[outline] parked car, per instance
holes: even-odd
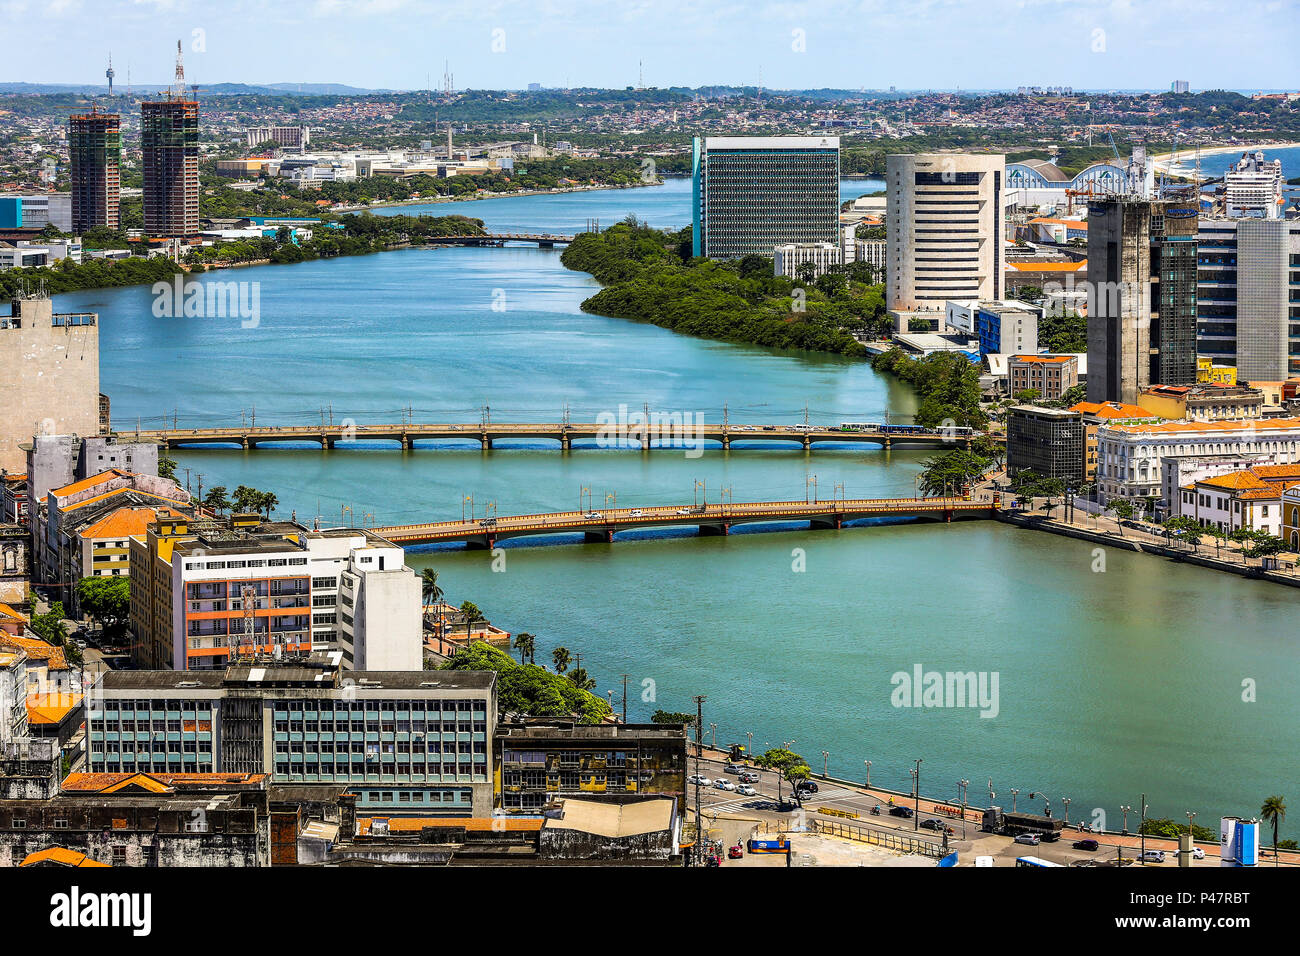
[[[910,808],[900,805],[890,806],[889,815],[899,817],[906,819],[911,819],[914,815],[914,811]]]
[[[731,859],[741,859],[743,856],[743,849],[741,844],[731,846],[728,852],[728,857]]]
[[[1099,847],[1099,843],[1096,839],[1088,839],[1076,840],[1072,845],[1074,849],[1089,851],[1097,851]]]
[[[937,818],[931,818],[923,821],[919,824],[920,828],[938,832],[951,834],[954,832],[953,828]]]
[[[1192,852],[1193,859],[1205,859],[1205,850],[1201,847],[1193,847]]]
[[[809,779],[801,782],[797,785],[796,789],[804,793],[817,793],[819,789],[817,784]]]
[[[753,787],[746,783],[742,783],[736,786],[736,791],[739,795],[748,796],[756,796],[757,792]]]
[[[1163,850],[1151,849],[1143,852],[1138,859],[1145,863],[1161,863],[1165,862],[1165,853]]]
[[[1015,837],[1014,842],[1018,844],[1037,846],[1040,844],[1040,835],[1032,833],[1021,833]]]

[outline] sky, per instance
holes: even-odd
[[[761,85],[770,89],[842,88],[849,89],[999,89],[1030,85],[1101,89],[1167,89],[1174,79],[1186,79],[1196,89],[1300,89],[1300,61],[1293,48],[1300,24],[1300,0],[674,0],[0,0],[0,35],[19,38],[4,45],[0,82],[100,83],[111,52],[117,83],[154,84],[171,83],[177,39],[183,44],[189,83],[332,82],[367,88],[416,89],[439,85],[447,62],[458,89],[518,89],[534,82],[547,87],[622,87],[638,84],[640,68],[646,86]]]

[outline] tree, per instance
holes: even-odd
[[[567,670],[571,661],[571,656],[570,651],[566,648],[562,646],[555,648],[552,653],[552,658],[557,674],[564,674]]]
[[[596,684],[595,680],[591,678],[585,668],[577,667],[564,675],[574,686],[582,690],[589,691],[595,688]]]
[[[1115,498],[1110,501],[1106,506],[1106,510],[1112,512],[1116,515],[1118,525],[1121,537],[1125,536],[1123,535],[1124,521],[1131,520],[1135,512],[1134,504],[1127,499]]]
[[[178,465],[177,461],[163,454],[158,458],[158,476],[166,479],[175,480],[176,472]]]
[[[784,780],[791,784],[796,800],[801,803],[797,784],[811,777],[811,770],[802,756],[786,748],[774,748],[755,758],[754,763],[760,767],[778,772],[778,803],[783,800],[780,781]]]
[[[464,617],[466,628],[466,642],[469,643],[473,626],[478,623],[485,620],[485,618],[478,606],[472,602],[467,600],[462,603],[459,610]]]
[[[651,718],[651,722],[657,724],[669,724],[673,725],[682,724],[691,725],[695,720],[695,715],[682,712],[672,712],[661,710],[656,710]]]
[[[1164,521],[1164,526],[1171,532],[1177,533],[1178,537],[1191,545],[1195,554],[1204,529],[1203,525],[1194,519],[1186,516],[1171,516]]]
[[[1273,840],[1275,855],[1275,865],[1278,865],[1278,831],[1280,822],[1284,820],[1286,815],[1286,809],[1284,797],[1280,795],[1274,795],[1267,798],[1261,809],[1261,816],[1264,820],[1272,823],[1273,833]]]
[[[76,591],[79,605],[84,614],[98,622],[107,634],[115,636],[120,633],[129,619],[130,607],[130,597],[129,578],[122,576],[87,577],[78,582]]]
[[[445,593],[438,583],[439,572],[431,568],[423,568],[420,577],[421,581],[422,601],[426,605],[440,604]]]
[[[45,614],[32,614],[29,623],[30,629],[41,639],[52,645],[61,647],[66,644],[68,633],[67,627],[64,623],[66,613],[62,602],[54,602]]]
[[[924,462],[920,478],[920,488],[923,496],[959,495],[963,488],[981,477],[991,464],[988,460],[968,451],[956,450],[931,458]]]
[[[235,504],[241,512],[248,513],[260,511],[260,492],[253,488],[241,484],[234,491],[232,497]]]
[[[203,500],[203,504],[207,507],[215,511],[219,514],[230,508],[231,504],[230,500],[227,495],[227,487],[219,485],[209,489]]]
[[[535,649],[535,636],[526,632],[521,632],[514,638],[514,648],[520,652],[520,660],[522,665],[525,661],[526,657],[531,664]]]
[[[256,510],[263,512],[268,520],[270,520],[272,512],[279,504],[278,496],[271,492],[258,492],[256,500]]]

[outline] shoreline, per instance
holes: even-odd
[[[1217,155],[1244,153],[1274,149],[1286,149],[1300,147],[1300,142],[1292,141],[1269,141],[1249,144],[1214,146],[1197,149],[1193,147],[1179,152],[1180,165],[1184,163],[1189,155],[1194,159],[1198,152],[1201,157]],[[1169,152],[1149,157],[1159,171],[1168,166],[1174,155]]]
[[[549,189],[530,189],[452,197],[439,196],[432,198],[407,199],[346,206],[332,207],[329,211],[333,213],[362,212],[379,208],[399,208],[405,206],[432,205],[540,195],[546,196],[585,192],[637,188],[664,185],[661,178],[658,182],[580,186]]]

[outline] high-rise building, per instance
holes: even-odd
[[[738,258],[751,253],[771,257],[776,247],[792,243],[839,243],[839,138],[830,137],[715,137],[695,138],[693,164],[693,255],[721,259]]]
[[[1010,408],[1007,417],[1007,469],[1013,475],[1021,471],[1031,471],[1048,478],[1059,478],[1075,484],[1083,481],[1085,466],[1085,427],[1081,413],[1062,409],[1023,405]]]
[[[1089,230],[1088,401],[1097,402],[1117,401],[1138,405],[1141,391],[1152,384],[1183,385],[1196,383],[1197,260],[1196,207],[1188,200],[1153,200],[1131,197],[1115,197],[1089,203]]]
[[[5,410],[0,419],[0,468],[17,473],[25,471],[26,453],[19,443],[31,441],[34,434],[75,434],[88,437],[99,434],[99,339],[96,313],[54,313],[50,298],[31,296],[13,299],[10,315],[0,317],[0,367],[7,373],[0,377],[0,406]]]
[[[1003,155],[912,154],[887,156],[887,225],[886,302],[888,309],[902,311],[942,310],[948,300],[1001,300],[1003,296],[1003,189],[1004,159]]]
[[[71,189],[72,231],[77,234],[93,228],[120,229],[119,195],[120,190],[121,135],[119,114],[114,113],[100,113],[92,109],[88,114],[70,115],[68,132]]]
[[[1190,89],[1189,81],[1183,80],[1176,80],[1171,83],[1171,92],[1178,94],[1188,93]]]
[[[169,96],[164,100],[142,102],[143,206],[145,235],[152,237],[179,237],[197,234],[199,230],[198,111],[198,101],[180,96]]]
[[[1211,358],[1216,365],[1236,366],[1238,376],[1245,381],[1278,381],[1300,373],[1300,302],[1295,289],[1300,288],[1300,221],[1275,219],[1200,219],[1198,235],[1198,312],[1197,347],[1201,356]]]

